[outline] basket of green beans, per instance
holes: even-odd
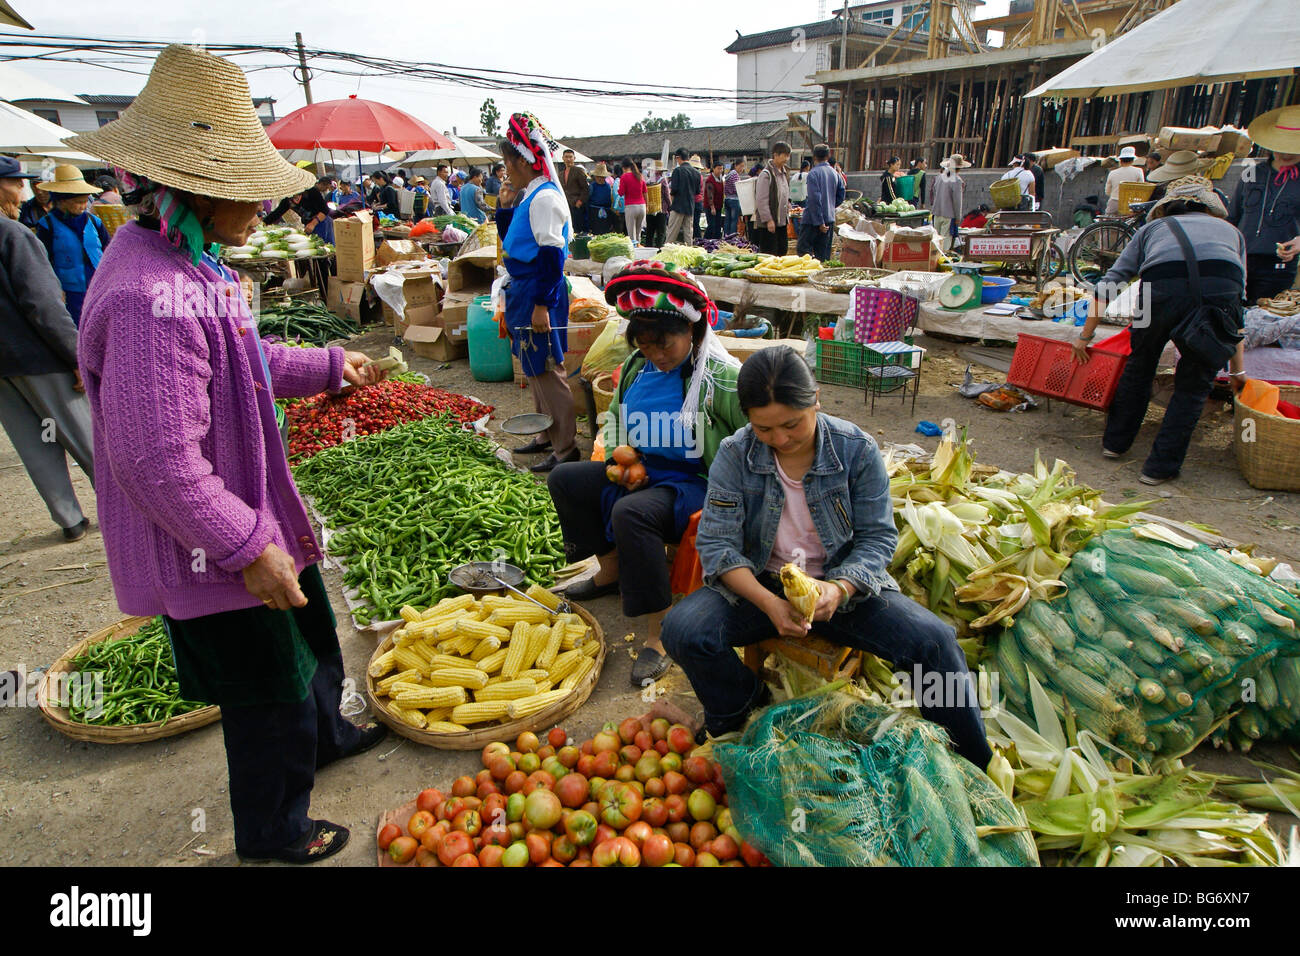
[[[131,617],[91,634],[62,655],[43,676],[38,692],[38,703],[44,717],[56,730],[74,739],[97,743],[133,743],[177,735],[220,720],[220,708],[181,697],[172,651],[160,617]]]

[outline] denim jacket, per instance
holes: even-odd
[[[818,413],[815,458],[803,480],[808,507],[827,555],[823,575],[824,580],[842,578],[854,584],[856,593],[845,606],[850,608],[867,596],[899,589],[887,570],[897,543],[887,472],[875,441],[851,422]],[[721,574],[742,566],[759,575],[770,559],[786,497],[776,472],[774,452],[755,437],[752,427],[748,425],[723,441],[710,469],[708,488],[696,542],[706,584],[735,604],[740,598],[720,583]]]

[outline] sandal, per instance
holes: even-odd
[[[350,837],[350,832],[347,828],[322,820],[310,820],[310,829],[301,839],[277,851],[257,856],[239,856],[243,862],[265,862],[274,861],[295,864],[307,864],[317,862],[337,853],[345,847]]]
[[[645,682],[657,680],[672,666],[672,661],[668,656],[648,647],[643,647],[634,662],[631,672],[631,683],[638,688],[646,686]]]

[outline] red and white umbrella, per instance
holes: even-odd
[[[291,113],[269,126],[266,132],[276,149],[319,149],[375,153],[446,149],[455,147],[449,139],[423,122],[398,109],[373,101],[359,99],[355,95],[343,99],[310,104]]]

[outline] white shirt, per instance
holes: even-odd
[[[1145,177],[1142,169],[1134,164],[1129,164],[1110,171],[1105,182],[1105,195],[1109,197],[1118,198],[1120,184],[1126,182],[1145,182]]]
[[[453,211],[450,197],[447,186],[441,177],[435,176],[427,184],[430,197],[428,215],[447,214]]]
[[[566,248],[563,231],[565,224],[570,221],[568,205],[561,190],[557,189],[553,190],[545,190],[533,200],[529,208],[529,222],[535,240],[539,246],[548,246]],[[545,176],[538,176],[525,188],[521,203],[548,181]]]

